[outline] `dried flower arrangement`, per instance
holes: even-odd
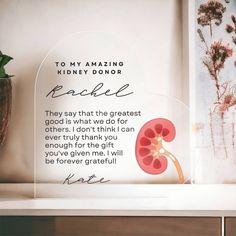
[[[222,142],[224,150],[225,156],[227,159],[228,155],[227,145],[225,138],[225,132],[224,128],[225,124],[224,117],[227,112],[236,105],[236,85],[232,81],[227,78],[223,79],[220,75],[225,66],[226,63],[230,63],[229,58],[233,57],[233,47],[229,42],[225,42],[221,39],[213,40],[213,23],[217,27],[221,27],[222,25],[224,15],[227,10],[227,6],[226,8],[221,1],[217,0],[208,0],[207,2],[200,5],[198,9],[198,14],[197,23],[201,27],[197,29],[198,36],[199,34],[200,41],[203,46],[204,55],[201,59],[203,64],[207,70],[208,73],[211,80],[213,80],[215,84],[215,89],[216,93],[215,100],[210,109],[210,122],[211,138],[213,149],[215,155],[215,137],[213,123],[213,115],[216,114],[220,116],[220,122]],[[236,44],[236,21],[235,16],[231,16],[232,21],[232,25],[228,23],[225,27],[226,32],[230,34],[234,34],[232,38],[233,43]],[[202,29],[206,26],[209,26],[210,30],[210,40],[207,41]],[[232,124],[232,145],[234,149],[234,121]],[[230,3],[227,0],[226,3]],[[236,65],[235,61],[234,64]]]

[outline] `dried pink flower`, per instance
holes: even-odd
[[[225,60],[233,55],[233,49],[229,47],[229,44],[225,45],[221,42],[223,41],[217,41],[212,44],[210,49],[210,53],[214,66],[215,70],[219,70],[223,68],[224,68],[224,66]]]
[[[232,33],[234,30],[234,29],[231,25],[227,24],[226,26],[226,30],[228,33]]]
[[[233,25],[234,26],[227,24],[225,30],[226,28],[227,33],[232,34],[230,33],[234,33],[234,35],[236,34],[236,18],[233,14],[231,17]],[[235,45],[236,43],[236,36],[234,36],[232,36],[232,40]]]
[[[221,2],[220,2],[216,0],[209,0],[207,3],[203,4],[201,4],[198,10],[198,14],[199,16],[197,19],[198,24],[199,24],[204,27],[205,26],[209,26],[210,28],[210,33],[212,37],[212,24],[215,23],[215,25],[219,26],[222,22],[223,14],[224,13],[226,9]]]
[[[210,74],[212,79],[215,80],[215,83],[217,91],[217,100],[221,99],[220,98],[220,88],[218,75],[221,69],[224,68],[224,64],[227,58],[231,57],[233,53],[233,49],[229,47],[229,44],[226,45],[221,42],[223,41],[215,41],[215,42],[211,44],[210,49],[206,52],[206,56],[203,58],[203,62],[204,64],[207,68]]]
[[[211,46],[207,54],[203,60],[204,65],[205,64],[209,71],[213,79],[215,79],[217,75],[222,68],[224,68],[224,64],[227,58],[231,57],[233,53],[233,49],[229,47],[229,44],[225,45],[221,42],[223,41],[215,41]]]

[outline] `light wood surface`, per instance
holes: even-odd
[[[214,236],[221,236],[221,219],[219,218],[177,217],[0,217],[0,235],[3,236],[70,236],[148,236]]]

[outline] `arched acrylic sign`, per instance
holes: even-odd
[[[49,53],[42,63],[38,72],[35,89],[35,179],[37,183],[57,183],[62,185],[124,183],[132,184],[137,183],[183,183],[189,180],[190,171],[188,110],[184,104],[171,97],[171,93],[167,96],[150,93],[144,89],[149,80],[146,76],[139,61],[139,53],[132,51],[128,44],[115,35],[98,32],[84,32],[67,37],[55,46]],[[165,83],[165,78],[160,78],[156,74],[156,83],[152,85],[158,89],[159,83]]]

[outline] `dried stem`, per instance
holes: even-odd
[[[217,101],[219,101],[220,97],[220,89],[219,80],[217,76],[217,72],[215,66],[214,67],[213,65],[215,74],[214,77],[216,89]]]
[[[235,113],[233,111],[232,115],[233,119],[232,120],[232,146],[234,150],[235,146],[235,140],[234,142],[235,136],[235,125],[234,121],[235,117]]]
[[[214,134],[213,123],[212,112],[210,111],[209,115],[210,113],[210,124],[211,138],[212,145],[214,154],[214,157],[216,153],[215,146]]]
[[[224,116],[221,116],[221,126],[222,138],[223,146],[226,158],[228,158],[228,154],[225,140],[224,124]]]
[[[209,48],[207,44],[203,34],[201,30],[202,29],[197,29],[198,34],[201,40],[204,44],[206,48],[206,53],[210,52],[209,51]]]
[[[210,33],[211,39],[213,34],[212,31],[212,21],[210,19],[209,25],[210,29]]]

